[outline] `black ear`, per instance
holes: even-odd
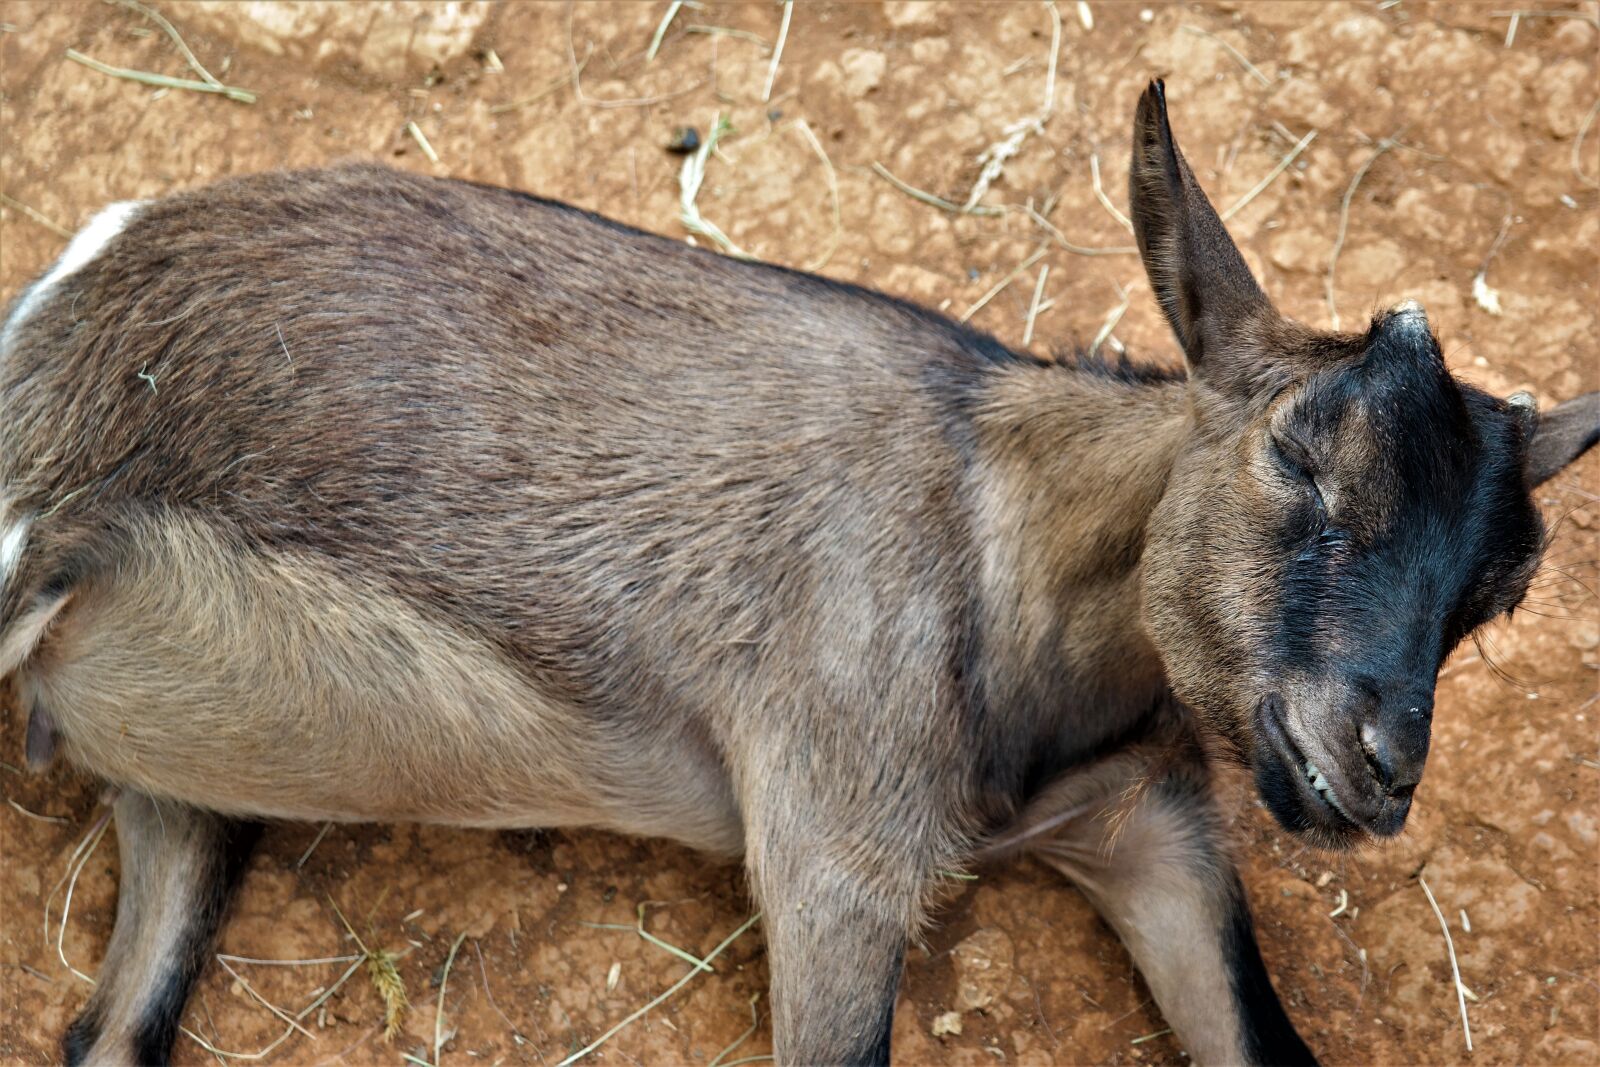
[[[1139,100],[1133,128],[1133,148],[1129,179],[1131,216],[1136,240],[1153,289],[1193,368],[1201,368],[1253,321],[1277,314],[1260,288],[1178,148],[1169,126],[1163,81],[1153,81]]]
[[[1600,440],[1600,392],[1592,392],[1564,402],[1537,416],[1536,426],[1529,441],[1524,466],[1526,484],[1531,488],[1548,481]]]

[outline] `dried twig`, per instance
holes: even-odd
[[[1077,255],[1090,256],[1136,254],[1139,250],[1134,246],[1091,247],[1079,245],[1070,241],[1046,218],[1032,207],[1031,203],[1023,208],[1033,222],[1043,229],[1065,250]]]
[[[114,0],[117,4],[127,8],[156,23],[174,43],[190,68],[205,82],[220,91],[225,91],[226,87],[202,65],[172,24],[158,12],[137,0]]]
[[[440,158],[427,138],[415,121],[407,121],[406,131],[414,140],[430,162],[436,165],[440,162]]]
[[[573,18],[573,4],[568,4],[566,25],[567,31],[566,38],[570,76],[575,96],[583,105],[600,109],[611,109],[646,106],[677,98],[698,90],[705,82],[700,81],[671,92],[651,97],[614,99],[598,99],[587,96],[582,88],[581,73],[587,62],[587,53],[584,63],[580,64],[577,58],[574,39]]]
[[[240,88],[211,84],[207,82],[165,76],[148,72],[111,66],[69,48],[65,53],[68,58],[103,74],[158,87],[217,94],[242,103],[253,104],[257,98],[254,93]]]
[[[1117,287],[1121,298],[1120,303],[1110,312],[1088,348],[1087,355],[1092,358],[1097,354],[1100,346],[1108,340],[1128,309],[1130,302],[1129,293],[1118,284]]]
[[[683,5],[684,0],[672,0],[665,13],[653,36],[645,56],[646,62],[651,62],[655,59],[669,26]]]
[[[1221,214],[1222,221],[1227,222],[1261,193],[1286,170],[1317,136],[1318,130],[1312,129],[1300,140],[1259,183]]]
[[[1600,188],[1600,178],[1591,178],[1583,171],[1581,154],[1583,145],[1596,116],[1600,111],[1600,99],[1597,99],[1588,112],[1575,138],[1572,151],[1572,169],[1580,181],[1591,188]]]
[[[326,836],[333,826],[333,822],[325,822],[310,844],[298,859],[295,865],[296,870],[302,869],[307,861]]]
[[[7,798],[7,804],[25,817],[42,822],[59,825],[70,825],[71,820],[63,817],[45,815],[31,811],[12,799]]]
[[[823,146],[805,119],[797,119],[793,124],[822,163],[830,197],[832,222],[832,229],[826,249],[816,258],[804,265],[806,271],[817,271],[830,261],[838,246],[842,232],[841,201],[835,169]]]
[[[977,205],[967,208],[909,185],[891,173],[881,163],[874,161],[871,165],[873,171],[905,194],[920,201],[953,213],[983,216],[997,216],[1006,213],[1004,208],[985,205]]]
[[[1502,246],[1508,234],[1514,218],[1508,214],[1503,219],[1498,233],[1472,282],[1472,291],[1475,301],[1480,308],[1490,315],[1499,316],[1502,312],[1498,291],[1487,284],[1487,270]]]
[[[443,1042],[443,1024],[447,984],[450,972],[460,946],[468,935],[463,931],[453,943],[442,969],[436,1009],[433,1049],[433,1067],[439,1067],[441,1060],[441,1050]]]
[[[1230,43],[1220,36],[1210,31],[1194,25],[1184,24],[1179,28],[1189,33],[1206,37],[1214,41],[1226,51],[1252,76],[1264,86],[1270,87],[1273,82],[1264,74],[1242,53]]]
[[[1473,1050],[1466,1006],[1466,988],[1461,979],[1459,967],[1451,935],[1447,923],[1431,890],[1423,877],[1419,874],[1419,882],[1441,927],[1445,940],[1458,1000],[1458,1005],[1463,1026],[1466,1048],[1469,1053]]]
[[[1053,114],[1055,91],[1062,27],[1062,21],[1054,0],[1045,0],[1045,6],[1052,23],[1052,36],[1046,75],[1047,82],[1041,110],[1036,114],[1017,120],[1004,129],[1002,139],[988,146],[977,158],[982,168],[969,193],[963,208],[969,211],[974,208],[1003,171],[1006,162],[1020,151],[1028,136],[1043,132],[1044,125]]]
[[[557,77],[532,94],[507,103],[491,106],[488,110],[492,116],[527,107],[544,99],[572,84],[574,76],[571,71]],[[587,49],[583,58],[577,65],[576,72],[580,74],[589,62],[593,54],[592,42]]]
[[[1379,141],[1373,153],[1353,177],[1342,198],[1335,242],[1330,252],[1325,281],[1325,296],[1333,329],[1337,331],[1340,327],[1340,318],[1337,312],[1334,287],[1336,266],[1347,236],[1350,206],[1357,188],[1371,168],[1384,153],[1397,146],[1397,134]]]
[[[1024,347],[1031,344],[1037,316],[1039,312],[1044,288],[1049,272],[1049,265],[1045,264],[1041,266],[1026,319],[1023,340]]]
[[[769,102],[793,14],[793,0],[785,0],[779,33],[774,48],[762,97],[763,102]]]
[[[711,239],[726,253],[739,258],[749,259],[753,257],[737,245],[715,224],[703,216],[697,204],[697,197],[704,180],[707,163],[718,141],[731,128],[727,119],[723,114],[718,114],[700,147],[685,159],[680,172],[680,204],[679,221],[689,232]]]
[[[562,1060],[557,1067],[566,1067],[593,1052],[622,1030],[668,999],[700,973],[698,969],[693,969],[662,993],[609,1029],[593,1042]],[[762,915],[758,912],[745,921],[703,958],[708,964],[758,922]]]
[[[72,233],[49,218],[31,207],[4,194],[0,194],[0,204],[17,211],[34,222],[50,230],[64,239],[71,239]]]
[[[1108,213],[1131,233],[1133,229],[1131,222],[1111,201],[1105,193],[1101,182],[1098,156],[1096,152],[1091,152],[1090,161],[1092,185],[1095,196]]]
[[[1048,252],[1048,247],[1042,243],[1035,251],[973,304],[959,317],[958,321],[965,323],[995,297]]]

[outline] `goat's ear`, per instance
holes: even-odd
[[[1545,412],[1539,413],[1528,445],[1524,463],[1525,480],[1530,489],[1548,481],[1600,440],[1600,392],[1592,392],[1559,404]]]
[[[1200,186],[1174,140],[1169,123],[1162,81],[1151,82],[1139,101],[1134,123],[1132,158],[1129,179],[1131,215],[1135,238],[1154,292],[1193,369],[1215,373],[1223,368],[1207,365],[1223,359],[1254,323],[1276,314]]]

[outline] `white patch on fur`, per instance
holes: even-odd
[[[16,567],[25,546],[30,520],[25,518],[9,523],[0,539],[0,589],[3,589]]]
[[[122,231],[146,202],[142,201],[125,201],[111,204],[100,211],[72,239],[66,249],[46,274],[26,290],[0,334],[0,353],[9,350],[12,338],[21,324],[41,306],[60,282],[98,257],[108,243]]]

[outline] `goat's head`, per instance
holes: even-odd
[[[1144,559],[1143,612],[1173,686],[1225,745],[1249,763],[1266,804],[1283,826],[1330,848],[1401,831],[1428,752],[1437,671],[1452,649],[1479,626],[1516,607],[1540,561],[1545,531],[1530,492],[1600,438],[1600,393],[1538,413],[1527,395],[1498,400],[1451,377],[1421,306],[1409,302],[1378,315],[1363,334],[1323,334],[1281,317],[1257,284],[1171,137],[1161,83],[1154,83],[1139,101],[1129,186],[1136,238],[1156,295],[1187,356],[1192,433],[1152,519]]]

